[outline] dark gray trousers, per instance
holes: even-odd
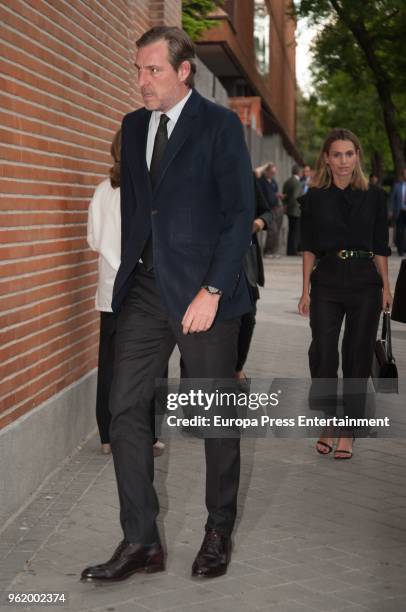
[[[150,403],[155,391],[155,378],[162,378],[175,343],[179,347],[187,376],[193,378],[234,379],[240,318],[215,323],[209,331],[195,334],[183,335],[181,323],[170,319],[161,305],[153,274],[147,271],[139,264],[136,270],[134,283],[125,300],[117,321],[114,374],[110,396],[110,409],[112,416],[110,434],[120,502],[120,519],[126,540],[135,543],[149,544],[159,540],[156,520],[159,510],[158,499],[153,485],[154,469],[150,420]],[[214,528],[227,535],[231,533],[235,521],[240,467],[240,455],[239,438],[207,438],[205,442],[206,470],[206,503],[208,514],[206,528]]]

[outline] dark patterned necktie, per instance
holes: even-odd
[[[169,117],[164,114],[161,114],[158,129],[155,138],[154,142],[154,146],[149,170],[151,181],[152,187],[154,187],[157,181],[159,173],[160,165],[162,159],[168,142],[167,124],[169,121]]]
[[[167,124],[170,118],[164,114],[161,114],[158,129],[155,138],[153,151],[149,171],[152,188],[156,185],[159,175],[160,166],[168,141]],[[144,267],[150,272],[153,268],[153,259],[152,236],[151,232],[145,244],[141,257]]]

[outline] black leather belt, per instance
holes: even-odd
[[[323,253],[323,256],[328,255],[334,255],[344,260],[354,258],[358,258],[371,259],[374,257],[374,253],[372,251],[354,250],[343,249],[339,251],[331,251]]]

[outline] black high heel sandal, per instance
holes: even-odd
[[[324,455],[329,455],[333,450],[333,446],[324,441],[320,439],[319,439],[316,444],[316,449],[319,454]],[[332,444],[334,443],[334,439],[335,437],[334,432],[334,428],[330,427],[326,427],[322,432],[320,438],[329,438],[332,440]],[[318,449],[318,445],[322,446],[323,448],[327,449],[326,451]]]
[[[334,453],[334,459],[337,460],[348,460],[352,458],[353,454],[353,450],[349,451],[344,449],[340,450],[336,449]],[[354,445],[355,437],[355,436],[353,432],[352,435],[352,439]],[[345,437],[350,438],[350,436],[340,436],[343,438]],[[337,455],[338,452],[341,455]]]
[[[327,443],[321,440],[318,440],[316,444],[316,449],[319,454],[323,455],[327,455],[331,453],[333,449],[333,447]],[[318,445],[320,445],[325,448],[327,449],[327,451],[323,451],[318,448]]]

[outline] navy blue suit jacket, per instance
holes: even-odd
[[[146,160],[146,143],[151,112],[142,108],[125,116],[122,125],[121,190],[122,238],[121,264],[115,282],[112,306],[114,311],[118,311],[133,281],[133,273],[151,230],[153,241],[154,273],[163,304],[171,317],[181,321],[188,306],[203,285],[211,285],[224,291],[219,303],[217,319],[229,319],[249,311],[252,307],[245,276],[242,267],[244,257],[250,244],[255,207],[251,165],[240,120],[235,113],[202,97],[194,90],[185,105],[168,142],[161,164],[159,177],[152,191]]]

